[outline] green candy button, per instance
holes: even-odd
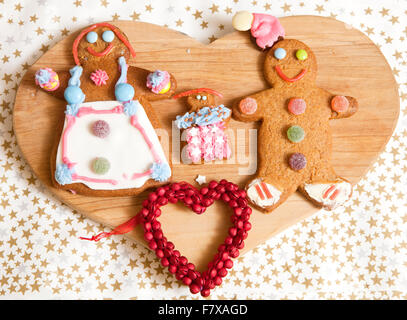
[[[102,175],[108,172],[110,168],[110,163],[107,159],[102,157],[97,157],[99,158],[95,158],[92,163],[92,168],[95,173],[98,174]]]
[[[298,60],[303,60],[307,59],[308,55],[306,51],[307,50],[301,49],[300,49],[296,51],[296,56]]]
[[[287,131],[287,136],[290,141],[297,143],[303,140],[305,136],[305,133],[303,129],[299,126],[291,126]]]

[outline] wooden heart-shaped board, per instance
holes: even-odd
[[[318,63],[317,85],[335,94],[355,96],[358,100],[360,109],[352,118],[331,121],[333,136],[333,165],[339,175],[357,184],[382,150],[393,132],[399,114],[399,98],[396,84],[391,69],[378,48],[361,32],[333,19],[313,16],[294,16],[280,19],[288,37],[304,41],[315,53]],[[263,77],[263,60],[265,55],[254,46],[247,32],[234,32],[206,46],[185,35],[160,26],[138,22],[121,21],[112,23],[124,31],[138,54],[130,64],[150,70],[169,70],[177,80],[179,91],[202,87],[212,88],[223,93],[224,99],[220,102],[230,107],[235,100],[268,87]],[[64,118],[65,102],[52,97],[38,89],[34,82],[34,72],[43,67],[69,70],[74,64],[71,49],[73,41],[80,29],[53,47],[31,66],[23,78],[17,93],[14,109],[14,130],[21,150],[36,176],[61,200],[87,217],[110,227],[119,225],[135,215],[146,196],[146,192],[136,197],[93,197],[77,195],[53,188],[51,184],[50,155],[55,138],[60,133],[55,130]],[[233,161],[193,165],[178,162],[179,137],[172,134],[172,122],[176,116],[186,113],[187,107],[183,99],[171,99],[152,103],[162,124],[168,135],[161,140],[173,163],[173,181],[185,181],[196,185],[195,179],[198,174],[207,176],[207,181],[225,179],[236,182],[242,187],[251,179],[256,159],[255,142],[249,143],[249,130],[258,128],[258,124],[250,124],[232,121],[228,124],[233,153]],[[160,220],[167,237],[200,268],[204,268],[226,234],[230,223],[230,208],[216,202],[204,215],[198,216],[181,205],[166,205]],[[279,208],[267,215],[254,210],[251,220],[253,226],[244,251],[250,250],[276,234],[319,210],[299,194],[295,194]],[[142,229],[138,227],[127,236],[144,244]],[[239,174],[240,170],[250,168],[248,175]]]

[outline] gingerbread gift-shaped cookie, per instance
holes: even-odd
[[[176,89],[175,79],[166,71],[157,70],[153,72],[128,65],[129,56],[135,57],[135,53],[126,36],[116,27],[107,23],[97,23],[83,30],[74,41],[72,52],[76,66],[68,71],[54,71],[50,68],[39,69],[36,74],[36,83],[47,92],[66,101],[65,119],[61,133],[59,133],[51,159],[52,180],[55,186],[76,193],[99,196],[132,195],[137,194],[147,188],[164,184],[169,181],[171,170],[155,130],[161,127],[149,101],[169,98]]]
[[[225,132],[226,125],[231,116],[231,110],[222,104],[216,105],[215,101],[216,97],[222,98],[221,94],[214,90],[206,88],[201,88],[182,92],[172,97],[175,99],[186,97],[190,110],[182,116],[177,116],[175,123],[178,128],[186,130],[186,158],[194,163],[198,163],[216,160],[228,159],[232,153],[228,142],[228,138]]]
[[[274,17],[257,23],[255,39],[258,34],[262,44],[267,43],[263,48],[271,47],[265,54],[264,75],[271,88],[251,95],[237,101],[233,108],[233,116],[236,120],[246,122],[261,121],[258,137],[258,170],[255,177],[246,186],[247,194],[253,205],[265,212],[270,212],[297,190],[301,191],[307,198],[316,204],[328,209],[333,209],[348,200],[352,193],[352,184],[336,174],[331,164],[332,135],[329,120],[350,117],[357,111],[358,105],[356,99],[348,96],[336,95],[316,86],[317,66],[315,55],[307,45],[295,39],[280,39],[283,34],[281,26]],[[238,13],[234,23],[235,28],[239,30],[248,30],[255,19],[248,12]]]

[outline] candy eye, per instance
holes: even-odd
[[[300,49],[296,51],[296,56],[298,60],[306,60],[308,56],[307,52],[305,51],[307,50],[301,49]]]
[[[109,30],[105,31],[104,31],[102,35],[102,39],[106,42],[112,42],[114,38],[114,34],[113,31]]]
[[[86,36],[86,40],[90,43],[95,43],[97,41],[98,37],[97,33],[92,31],[93,32],[89,32]]]
[[[207,100],[207,96],[202,96],[202,100],[205,101]]]
[[[199,95],[197,95],[196,98],[197,100],[201,100],[201,96]]]
[[[286,50],[282,48],[277,48],[274,52],[274,57],[279,60],[284,59],[286,56]]]

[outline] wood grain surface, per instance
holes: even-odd
[[[294,38],[302,41],[312,48],[317,57],[319,69],[317,80],[318,86],[337,94],[354,96],[358,99],[360,108],[357,114],[351,118],[331,121],[333,136],[333,164],[338,174],[355,183],[362,178],[382,150],[393,132],[399,114],[399,98],[396,84],[391,69],[378,48],[361,32],[333,19],[313,16],[293,16],[280,19],[289,38]],[[136,59],[129,64],[152,70],[158,69],[167,70],[175,76],[178,84],[178,92],[199,87],[213,88],[223,93],[224,99],[220,102],[230,107],[235,99],[268,88],[262,73],[264,54],[253,45],[248,33],[234,32],[206,46],[181,33],[160,26],[139,22],[121,21],[113,23],[126,33],[137,53]],[[59,125],[64,119],[65,102],[54,98],[35,87],[34,72],[42,67],[67,70],[74,65],[71,49],[73,40],[80,31],[78,30],[52,48],[30,67],[22,80],[16,96],[13,124],[18,143],[27,162],[41,182],[66,204],[84,215],[109,227],[117,226],[135,215],[147,193],[134,197],[99,198],[76,195],[51,187],[50,153]],[[174,118],[188,110],[184,99],[171,99],[152,103],[167,134],[162,135],[162,145],[173,161],[173,181],[186,181],[196,185],[195,179],[198,174],[205,175],[207,180],[224,178],[244,186],[254,172],[256,157],[256,144],[254,139],[249,145],[249,130],[257,128],[258,124],[246,124],[231,120],[228,126],[234,156],[230,161],[196,165],[183,164],[178,162],[179,137],[172,134],[171,128]],[[223,203],[216,203],[200,217],[181,205],[169,205],[163,208],[160,220],[167,238],[174,242],[177,248],[201,269],[207,264],[226,235],[230,222],[230,211]],[[297,193],[268,216],[255,210],[251,218],[253,227],[246,242],[245,252],[319,210]],[[128,237],[145,244],[141,227],[137,227]],[[249,146],[253,154],[249,158]],[[242,170],[250,173],[242,174]]]

